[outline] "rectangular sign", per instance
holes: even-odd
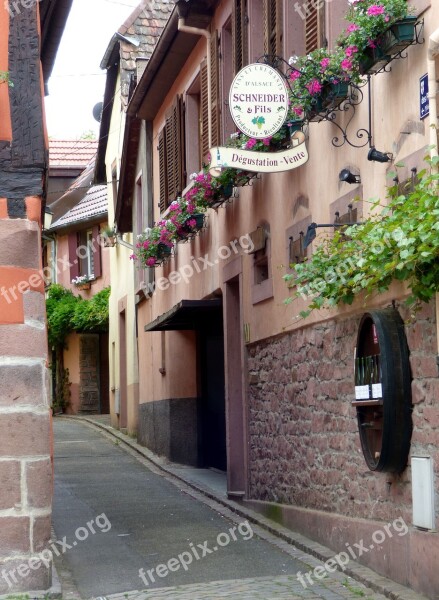
[[[429,110],[428,87],[428,74],[424,74],[420,79],[420,120],[424,119],[425,117],[429,115]]]

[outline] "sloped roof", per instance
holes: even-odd
[[[89,221],[99,216],[105,216],[107,213],[107,186],[103,185],[99,185],[90,188],[80,202],[59,219],[52,224],[51,230],[56,230],[76,223]]]
[[[98,140],[55,140],[51,139],[49,142],[49,164],[50,168],[63,167],[72,167],[84,169],[95,155],[98,147]]]
[[[114,99],[117,75],[120,68],[122,106],[125,111],[127,105],[132,77],[136,72],[136,59],[149,60],[175,6],[174,0],[142,0],[116,33],[135,39],[139,42],[139,46],[123,42],[115,33],[111,40],[100,65],[102,69],[107,69],[107,73],[104,100],[104,107],[102,113],[99,137],[100,141],[96,166],[95,181],[99,183],[106,181],[105,158]]]

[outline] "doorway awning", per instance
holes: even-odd
[[[207,324],[211,322],[213,317],[218,315],[218,311],[220,311],[222,306],[222,299],[220,298],[205,300],[182,300],[171,309],[144,327],[144,332],[156,331],[179,330],[191,330],[202,329]]]

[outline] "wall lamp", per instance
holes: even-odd
[[[316,228],[321,227],[346,227],[354,225],[359,225],[363,223],[359,222],[336,223],[318,224],[313,222],[308,226],[303,242],[303,248],[306,249],[311,242],[316,238]]]
[[[389,152],[382,152],[378,151],[375,147],[373,147],[369,150],[367,158],[370,161],[380,162],[383,163],[387,162],[392,161],[393,157],[393,154]]]
[[[359,184],[361,183],[361,179],[360,175],[353,174],[349,169],[344,169],[340,171],[339,176],[339,180],[350,184]]]
[[[50,207],[46,205],[44,211],[44,218],[43,229],[46,230],[50,229],[52,222],[54,213],[53,212]]]

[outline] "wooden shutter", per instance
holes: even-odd
[[[70,278],[71,280],[75,278],[79,275],[79,260],[77,255],[78,243],[78,237],[76,232],[68,234],[68,239],[69,260],[70,266]]]
[[[201,94],[200,102],[201,106],[200,125],[200,134],[201,160],[203,163],[209,150],[208,129],[208,85],[207,64],[204,60],[201,65],[200,74],[200,96]]]
[[[248,25],[247,4],[247,0],[234,0],[232,15],[232,37],[233,69],[235,74],[242,68],[248,64]]]
[[[265,54],[283,56],[283,0],[264,0],[263,12],[264,14],[264,50]]]
[[[165,132],[166,160],[167,197],[165,203],[166,207],[171,201],[175,200],[182,191],[183,187],[184,159],[184,142],[183,135],[184,135],[182,106],[182,98],[177,96],[166,120]]]
[[[92,246],[93,250],[93,254],[94,274],[96,278],[102,275],[101,249],[98,238],[99,234],[99,226],[94,226],[92,229],[92,238],[93,242]]]
[[[160,132],[159,137],[158,149],[159,151],[159,171],[160,193],[159,202],[160,212],[163,212],[165,210],[168,196],[167,185],[166,160],[166,153],[165,132],[165,128]]]
[[[323,43],[324,17],[324,3],[317,9],[317,3],[308,3],[305,21],[305,54],[307,54],[318,48],[322,47]]]
[[[179,148],[180,160],[179,164],[180,168],[179,179],[179,193],[181,193],[186,186],[186,180],[187,176],[186,167],[186,132],[185,103],[183,102],[183,98],[181,95],[178,99],[179,130]]]
[[[212,104],[211,108],[212,130],[212,146],[218,146],[220,143],[221,120],[220,107],[220,95],[219,60],[219,41],[218,32],[216,31],[212,34],[211,41],[211,100]]]

